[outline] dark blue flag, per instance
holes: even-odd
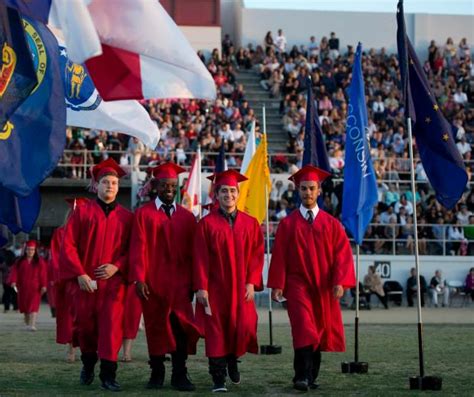
[[[307,107],[305,125],[304,150],[302,165],[304,166],[308,164],[315,166],[331,173],[327,152],[319,119],[313,95],[311,82],[308,82],[307,101]]]
[[[5,0],[6,5],[13,8],[17,9],[22,15],[39,21],[45,24],[48,23],[49,16],[51,5],[51,0]]]
[[[432,186],[435,191],[437,200],[446,208],[452,208],[459,200],[466,187],[468,179],[463,160],[456,146],[450,125],[444,117],[438,105],[422,67],[408,38],[405,33],[405,40],[401,39],[397,40],[400,64],[407,65],[407,69],[402,69],[401,81],[407,81],[406,87],[402,87],[406,105],[406,116],[411,118],[413,133],[423,167]],[[398,12],[397,19],[399,31],[404,30],[403,3],[401,0],[398,5]]]
[[[10,231],[14,234],[21,232],[29,233],[33,228],[39,214],[41,205],[41,196],[38,188],[34,189],[30,195],[23,197],[16,195],[7,189],[0,187],[0,224],[7,226]]]
[[[346,122],[346,134],[345,157],[344,178],[342,208],[342,222],[350,232],[358,245],[362,244],[364,235],[373,215],[373,209],[378,200],[376,178],[371,159],[368,141],[366,134],[368,122],[364,85],[361,63],[361,44],[359,43],[355,56],[352,72],[352,79],[349,89],[349,95],[348,116]]]
[[[27,42],[21,18],[17,10],[7,7],[2,3],[0,3],[0,46],[2,53],[2,64],[0,74],[0,131],[15,111],[31,93],[37,83],[36,73],[30,51]]]
[[[0,248],[1,248],[7,244],[9,240],[8,237],[8,228],[4,225],[0,224]]]
[[[215,173],[222,172],[226,170],[227,169],[225,157],[225,142],[223,138],[220,148],[219,153],[216,159],[215,168]]]
[[[59,64],[59,48],[56,39],[46,26],[39,22],[23,19],[28,44],[32,55],[38,80],[38,84],[34,91],[15,112],[9,120],[0,134],[0,187],[4,187],[21,196],[27,196],[54,170],[63,152],[65,143],[66,113],[64,94],[63,81]]]

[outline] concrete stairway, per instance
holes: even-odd
[[[257,117],[263,129],[262,106],[265,105],[266,113],[266,122],[268,146],[269,152],[286,152],[286,144],[288,140],[288,134],[283,129],[281,120],[282,118],[279,113],[280,99],[275,99],[269,98],[269,93],[262,88],[259,83],[260,81],[259,75],[253,70],[239,70],[236,75],[237,83],[243,84],[246,98],[249,102],[250,107],[254,110]]]

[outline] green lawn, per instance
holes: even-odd
[[[391,396],[420,394],[408,391],[408,377],[418,373],[417,339],[416,325],[362,325],[360,359],[369,362],[369,374],[363,375],[340,374],[340,364],[342,360],[351,360],[353,355],[353,327],[346,327],[348,338],[348,354],[323,354],[323,363],[320,378],[321,390],[306,393],[333,396]],[[20,330],[13,332],[13,326],[0,327],[0,396],[27,395],[101,395],[98,378],[90,387],[80,386],[78,382],[80,363],[68,364],[63,361],[65,347],[55,345],[53,329],[39,331],[35,334]],[[474,396],[474,325],[425,325],[425,346],[426,374],[443,376],[443,390],[439,392],[423,392],[423,394]],[[292,376],[292,352],[289,326],[279,325],[274,328],[275,342],[283,346],[283,354],[275,356],[245,356],[241,365],[242,385],[229,387],[232,394],[245,396],[254,395],[289,395],[302,394],[291,389],[290,380]],[[133,350],[134,362],[119,365],[118,379],[127,395],[160,395],[169,396],[178,394],[169,387],[169,371],[167,375],[165,390],[152,392],[143,389],[149,375],[144,334],[140,333]],[[209,394],[211,383],[207,370],[207,362],[203,354],[203,346],[201,343],[198,355],[189,359],[190,374],[198,390],[195,394]],[[267,328],[261,326],[260,343],[267,343]]]

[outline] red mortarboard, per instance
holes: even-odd
[[[112,158],[108,158],[100,163],[93,167],[91,172],[93,180],[97,182],[105,175],[114,175],[120,178],[126,175],[126,173]]]
[[[155,179],[176,179],[180,173],[187,171],[182,167],[174,163],[168,162],[163,164],[162,164],[152,169],[152,173]]]
[[[84,197],[78,197],[76,198],[66,198],[65,201],[67,202],[71,209],[75,209],[76,207],[81,206],[89,202],[89,199]]]
[[[237,187],[239,183],[248,180],[247,177],[234,170],[228,170],[223,172],[217,173],[207,177],[210,180],[217,186],[225,185],[229,186],[233,186]]]
[[[318,168],[311,165],[306,165],[298,171],[288,178],[292,181],[298,186],[302,181],[313,181],[321,183],[328,177],[331,175],[330,173]]]
[[[25,247],[28,248],[36,248],[37,246],[37,241],[35,240],[30,240],[26,242]]]

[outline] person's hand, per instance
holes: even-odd
[[[208,290],[198,290],[196,294],[197,301],[203,305],[205,307],[207,307],[209,304]]]
[[[92,293],[94,292],[94,290],[91,285],[91,283],[92,279],[86,274],[82,275],[77,277],[80,289],[87,292]]]
[[[274,300],[276,302],[280,302],[283,296],[283,291],[282,289],[274,288],[272,291],[271,296],[273,301]]]
[[[95,275],[97,279],[101,279],[105,280],[110,278],[111,277],[118,271],[118,267],[112,264],[105,264],[100,266],[94,270],[94,275]]]
[[[150,293],[149,288],[146,283],[140,282],[136,282],[136,292],[139,297],[139,298],[143,299],[148,300]]]
[[[335,285],[333,289],[333,295],[335,299],[339,299],[343,297],[344,293],[344,290],[342,286],[340,285]]]
[[[254,285],[252,284],[246,284],[246,290],[245,297],[245,301],[249,302],[254,300],[254,293],[255,295],[254,289]]]
[[[40,294],[42,295],[47,292],[47,288],[46,287],[42,287],[40,290]]]

